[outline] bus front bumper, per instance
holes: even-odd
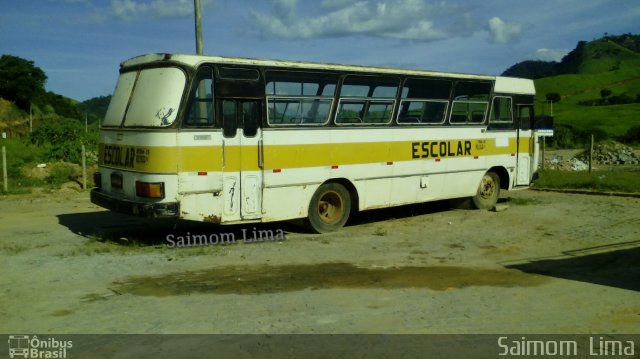
[[[119,199],[111,197],[101,192],[97,187],[91,190],[90,198],[92,203],[115,212],[144,217],[165,218],[177,218],[179,214],[179,207],[178,203],[142,203]]]

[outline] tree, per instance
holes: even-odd
[[[587,43],[586,41],[578,41],[576,48],[563,57],[562,61],[558,65],[558,73],[570,74],[579,72],[580,64],[582,63]]]
[[[44,93],[44,87],[47,77],[43,70],[35,66],[33,61],[29,61],[12,55],[3,55],[0,58],[0,96],[15,103],[20,108],[28,111],[30,102],[33,98]]]
[[[46,92],[41,96],[34,101],[40,105],[50,105],[54,108],[55,113],[65,118],[69,118],[80,119],[83,117],[80,112],[77,105],[70,100],[64,97],[53,92]]]
[[[561,95],[558,93],[554,92],[550,92],[545,95],[545,97],[547,101],[551,101],[555,103],[559,102],[561,99]]]
[[[608,89],[604,88],[600,90],[600,94],[603,99],[604,98],[609,97],[612,93],[612,91]]]
[[[97,122],[103,120],[107,111],[111,99],[111,95],[107,96],[103,96],[97,97],[90,99],[78,104],[78,109],[82,112],[86,112],[88,115],[88,122],[91,123]]]

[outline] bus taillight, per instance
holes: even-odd
[[[153,198],[157,198],[161,199],[164,198],[164,182],[156,183],[151,183],[136,181],[136,194],[138,197]]]

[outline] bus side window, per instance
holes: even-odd
[[[242,103],[242,107],[243,135],[246,137],[254,137],[257,133],[259,125],[261,119],[260,112],[259,102],[255,101],[247,101]]]
[[[237,132],[236,113],[236,100],[224,100],[222,106],[222,121],[223,133],[224,137],[235,137]]]
[[[520,112],[519,116],[520,128],[522,130],[528,130],[532,128],[532,124],[531,107],[527,106],[523,106],[521,107],[520,108]]]
[[[184,127],[210,127],[214,125],[213,104],[213,89],[212,85],[213,71],[210,67],[203,67],[199,70],[194,82],[194,86],[191,92],[189,103],[189,108],[184,121]]]

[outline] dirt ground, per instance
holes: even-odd
[[[312,235],[288,223],[224,227],[197,223],[144,220],[108,212],[89,203],[88,194],[69,191],[46,195],[0,197],[0,333],[457,333],[640,333],[640,199],[524,191],[505,194],[502,203],[510,208],[499,212],[451,209],[447,201],[361,213],[337,234]],[[232,233],[237,243],[170,249],[168,240],[203,235],[209,238],[229,238]],[[243,243],[243,233],[250,237],[263,233],[263,242]]]

